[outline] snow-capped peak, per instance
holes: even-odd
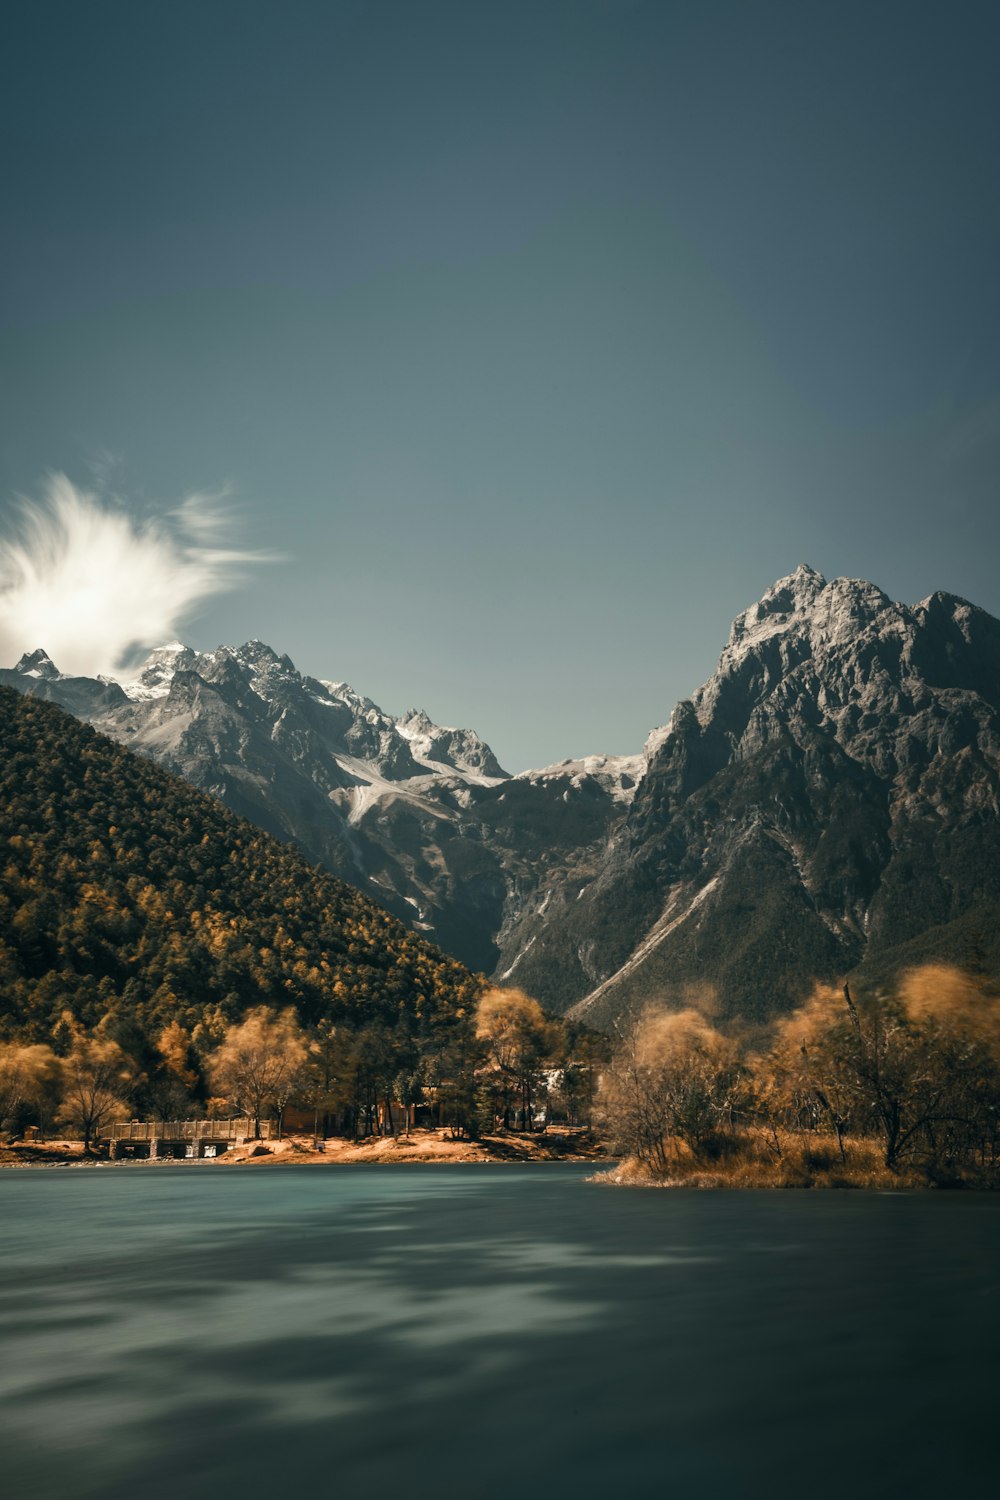
[[[49,679],[57,678],[61,675],[46,652],[40,648],[32,652],[23,654],[13,670],[24,676]]]
[[[598,783],[616,802],[630,802],[647,768],[647,761],[643,755],[616,755],[597,754],[575,759],[568,759],[537,770],[530,770],[519,774],[516,780],[537,783],[562,782],[569,786],[580,788],[588,780]]]
[[[174,640],[154,649],[146,658],[135,678],[121,681],[120,685],[126,696],[135,701],[145,701],[166,696],[169,692],[171,683],[177,671],[187,669],[194,665],[196,653],[181,642]]]
[[[426,736],[444,732],[449,733],[457,732],[453,726],[436,726],[424,709],[407,709],[396,721],[396,729],[404,738],[413,741]]]
[[[505,779],[507,774],[500,766],[488,745],[472,730],[434,724],[424,709],[410,709],[394,721],[396,733],[408,742],[413,759],[432,770],[453,769],[472,779],[488,782]]]

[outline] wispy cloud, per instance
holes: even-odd
[[[228,490],[187,495],[177,507],[157,518],[139,519],[117,501],[77,488],[64,474],[51,475],[41,499],[20,501],[10,536],[0,537],[0,665],[11,665],[22,653],[42,646],[64,673],[113,674],[143,650],[172,638],[203,601],[239,585],[255,565],[278,560],[276,554],[245,550],[233,543],[237,520]]]

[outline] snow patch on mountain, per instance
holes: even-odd
[[[646,769],[645,757],[641,755],[625,756],[593,755],[577,759],[568,759],[537,770],[525,771],[512,779],[537,784],[561,784],[566,790],[582,788],[588,780],[595,782],[610,795],[615,802],[630,803]]]
[[[196,653],[179,641],[173,641],[153,650],[142,664],[136,677],[128,680],[119,680],[119,684],[129,699],[138,702],[146,702],[167,696],[176,671],[190,668],[196,660]]]
[[[584,756],[508,777],[476,733],[436,722],[421,708],[392,715],[342,681],[310,678],[260,640],[200,654],[176,641],[157,649],[122,686],[63,676],[41,650],[0,673],[0,681],[53,701],[182,775],[349,880],[480,970],[517,980],[546,1003],[579,1007],[598,1025],[651,995],[681,995],[685,984],[708,977],[724,1013],[765,1017],[796,1001],[815,977],[832,978],[933,923],[952,923],[1000,890],[995,833],[1000,802],[1000,622],[953,595],[933,594],[916,606],[898,604],[864,580],[833,579],[804,566],[778,581],[734,621],[714,675],[650,735],[641,756]]]
[[[58,678],[62,675],[55,666],[45,650],[37,649],[33,652],[23,654],[13,670],[23,676],[49,680]]]

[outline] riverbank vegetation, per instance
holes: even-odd
[[[615,1180],[704,1186],[787,1187],[994,1186],[1000,1184],[1000,996],[968,974],[932,964],[907,972],[893,989],[856,995],[850,989],[817,988],[806,1004],[779,1022],[764,1044],[717,1031],[700,1012],[648,1009],[621,1028],[601,1089],[600,1116],[612,1147],[625,1158]]]
[[[352,1139],[408,1137],[418,1125],[446,1130],[452,1140],[478,1141],[497,1133],[532,1135],[554,1123],[578,1129],[589,1125],[593,1093],[607,1049],[603,1039],[546,1017],[535,1001],[520,992],[485,989],[464,1024],[453,1024],[442,1046],[398,1027],[390,1031],[373,1023],[359,1029],[329,1023],[305,1028],[292,1008],[257,1007],[213,1036],[206,1028],[194,1035],[173,1020],[151,1042],[138,1031],[124,1037],[110,1013],[89,1033],[66,1011],[51,1043],[0,1042],[0,1133],[42,1141],[58,1127],[79,1136],[87,1153],[113,1120],[244,1117],[258,1137],[262,1120],[276,1121],[279,1136],[286,1122],[319,1138],[335,1135]]]

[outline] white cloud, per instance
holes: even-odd
[[[64,474],[51,476],[41,500],[22,500],[12,535],[0,538],[0,665],[12,665],[22,653],[42,646],[62,672],[112,675],[142,651],[176,636],[182,624],[202,602],[241,583],[251,565],[277,560],[273,554],[241,550],[230,543],[235,521],[227,490],[187,496],[179,506],[160,518],[138,520],[119,505],[76,487]]]

